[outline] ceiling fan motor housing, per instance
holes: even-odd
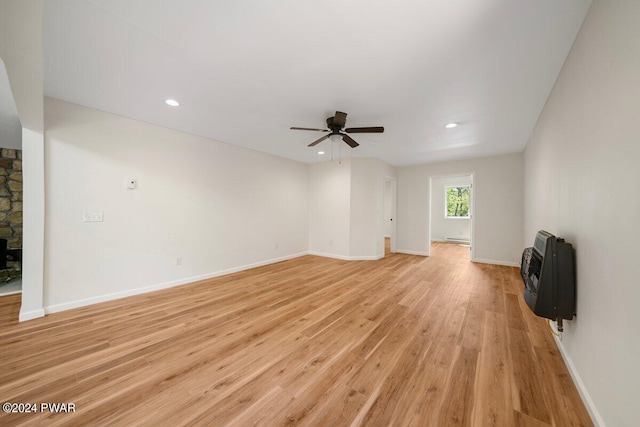
[[[382,126],[372,127],[365,127],[347,128],[343,130],[346,124],[347,113],[336,111],[335,115],[326,119],[327,126],[329,130],[301,127],[292,127],[289,129],[296,130],[316,131],[323,132],[330,132],[307,146],[313,147],[328,138],[332,137],[331,140],[335,142],[337,136],[341,137],[342,141],[343,141],[352,148],[356,148],[359,144],[348,135],[348,133],[380,133],[384,132],[384,128]]]
[[[327,127],[332,130],[334,131],[338,131],[341,129],[339,128],[335,128],[333,125],[334,117],[330,117],[326,119]]]

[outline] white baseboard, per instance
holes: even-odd
[[[472,262],[488,264],[501,265],[501,266],[520,267],[520,263],[518,262],[499,261],[495,260],[477,259],[473,259]]]
[[[298,253],[268,260],[205,274],[152,285],[98,296],[79,300],[72,301],[45,307],[42,315],[64,311],[85,306],[127,297],[191,283],[250,269],[291,259],[309,254],[307,251]],[[22,322],[22,313],[20,316]]]
[[[348,256],[333,254],[326,253],[314,251],[307,252],[312,255],[330,258],[349,261],[372,260],[377,260],[382,258],[385,256]]]
[[[415,251],[408,250],[396,249],[396,253],[399,253],[411,255],[425,256],[429,256],[429,254],[427,252]]]
[[[383,255],[381,256],[353,256],[349,257],[349,260],[355,261],[364,260],[378,260],[383,258],[385,256]]]
[[[351,259],[347,256],[342,255],[325,253],[322,252],[312,251],[307,252],[311,255],[324,257],[337,259],[342,260],[349,260]]]
[[[26,321],[45,316],[45,310],[43,309],[36,309],[38,310],[34,310],[26,312],[20,311],[19,316],[19,322],[21,322]]]
[[[556,343],[576,387],[589,414],[594,425],[600,427],[605,427],[604,421],[600,415],[594,403],[574,365],[572,360],[566,352],[562,343],[558,337],[554,336]]]

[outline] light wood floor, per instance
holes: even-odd
[[[308,256],[194,284],[69,311],[18,324],[19,295],[0,298],[0,402],[75,402],[76,414],[0,414],[0,425],[151,425],[156,426],[211,425],[424,426],[472,425],[572,426],[592,425],[544,320],[533,316],[521,299],[522,284],[516,268],[471,263],[461,255],[468,247],[449,244],[434,244],[431,258],[392,254],[379,261],[344,261]]]

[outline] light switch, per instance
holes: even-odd
[[[103,222],[103,212],[84,212],[83,218],[85,223],[86,222]]]

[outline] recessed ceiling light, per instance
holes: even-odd
[[[324,155],[326,153],[323,151],[318,151],[319,156],[320,155]]]
[[[180,104],[179,102],[173,99],[166,99],[165,102],[168,105],[175,107],[179,106]]]
[[[458,126],[458,123],[457,123],[451,122],[453,123],[449,123],[445,125],[446,126],[444,127],[449,129],[454,128]]]

